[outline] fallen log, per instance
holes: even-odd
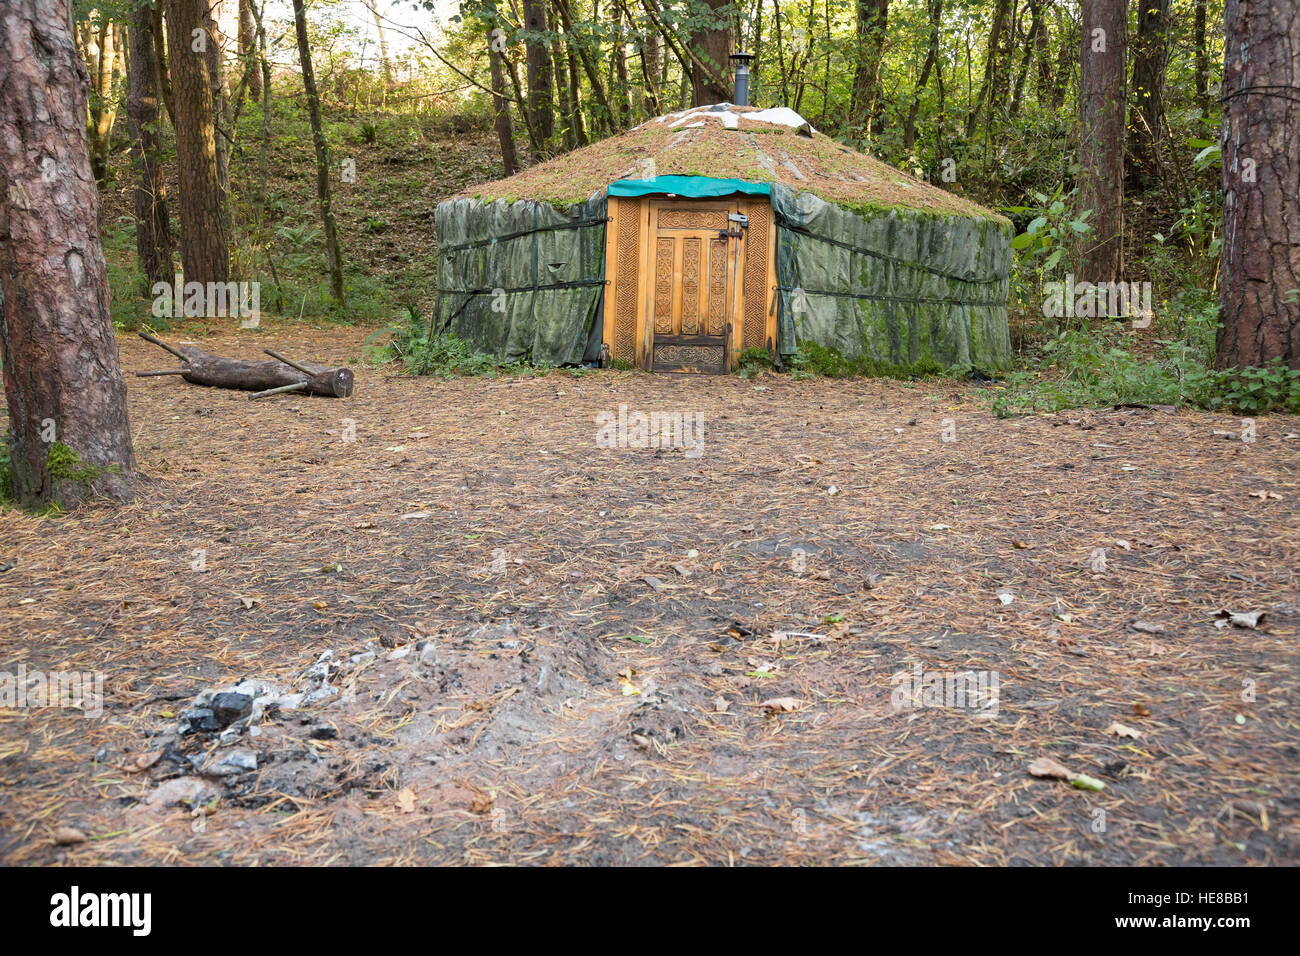
[[[174,347],[141,330],[141,338],[164,349],[182,360],[184,367],[180,369],[137,372],[137,377],[178,374],[190,383],[204,386],[251,391],[250,400],[281,392],[298,391],[330,397],[350,397],[355,377],[349,369],[324,366],[316,363],[291,360],[269,349],[264,350],[274,360],[242,360],[225,358],[191,346]]]

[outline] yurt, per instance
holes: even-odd
[[[763,349],[781,366],[807,341],[897,372],[953,368],[1005,369],[1010,359],[1007,319],[1012,230],[1008,220],[974,202],[927,184],[821,134],[789,108],[761,109],[721,104],[654,118],[631,130],[443,201],[435,212],[440,285],[433,324],[499,360],[557,364],[624,363],[650,371],[721,372],[733,369],[744,350]]]

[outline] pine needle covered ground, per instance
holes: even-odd
[[[0,669],[103,671],[103,716],[50,708],[0,709],[0,861],[7,863],[1115,863],[1297,863],[1298,450],[1300,420],[1259,418],[1255,443],[1240,441],[1240,419],[1149,407],[996,420],[975,385],[555,372],[530,379],[420,379],[362,364],[350,401],[282,396],[262,402],[169,379],[128,379],[135,448],[148,479],[135,505],[47,517],[0,513],[0,617]],[[293,687],[326,650],[341,664],[326,674],[339,693],[316,705],[272,715],[228,745],[212,734],[176,735],[179,717],[201,690],[255,677]],[[629,410],[701,413],[703,450],[597,448],[598,414]],[[293,328],[211,334],[204,349],[252,358],[264,347],[333,364],[357,360],[362,332]],[[997,672],[996,716],[957,707],[897,706],[895,679],[922,673]],[[1027,771],[1044,757],[1105,786],[1097,792]],[[123,337],[126,372],[157,366],[157,349]]]

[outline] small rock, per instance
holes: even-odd
[[[53,842],[58,846],[71,846],[87,842],[87,836],[81,831],[73,827],[65,826],[60,826],[55,829],[53,835]]]
[[[221,729],[222,725],[216,719],[211,709],[201,707],[197,707],[181,712],[179,730],[180,734],[188,734],[198,732],[215,732]]]
[[[247,694],[232,692],[221,692],[213,696],[210,707],[212,715],[219,725],[223,728],[249,715],[252,709],[253,697]]]
[[[203,772],[207,775],[220,776],[231,776],[257,769],[258,763],[257,755],[250,750],[236,749],[228,752],[215,762],[210,764]]]

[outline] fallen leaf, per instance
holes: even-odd
[[[795,712],[803,706],[803,701],[792,697],[782,697],[770,699],[761,703],[761,706],[767,710],[777,713],[786,712]]]
[[[1151,623],[1139,620],[1136,620],[1130,623],[1130,627],[1136,631],[1153,634],[1164,633],[1166,629],[1163,625]]]
[[[1107,735],[1114,734],[1124,738],[1141,739],[1143,736],[1142,732],[1117,722],[1112,722],[1104,731]]]
[[[1228,609],[1222,609],[1216,613],[1216,617],[1223,619],[1215,625],[1221,627],[1229,623],[1236,627],[1254,629],[1262,623],[1266,616],[1266,612],[1262,611],[1240,612],[1234,612]]]
[[[404,813],[409,813],[414,812],[416,803],[416,796],[414,791],[411,787],[407,787],[399,791],[396,798],[397,805],[400,811]]]
[[[714,713],[724,714],[729,710],[730,702],[720,695],[715,698],[714,705]]]
[[[139,754],[125,764],[123,769],[130,773],[137,773],[148,769],[157,763],[163,754],[162,749]]]
[[[997,594],[997,597],[1003,606],[1010,605],[1014,600],[1014,595],[1004,591]]]
[[[649,575],[645,575],[641,579],[656,592],[660,592],[664,590],[665,586],[663,582],[656,577]]]
[[[1151,715],[1151,711],[1144,705],[1140,703],[1135,703],[1132,708],[1135,716],[1146,717]]]
[[[1049,757],[1040,757],[1028,766],[1028,773],[1034,777],[1067,780],[1073,776],[1071,771],[1057,761]]]

